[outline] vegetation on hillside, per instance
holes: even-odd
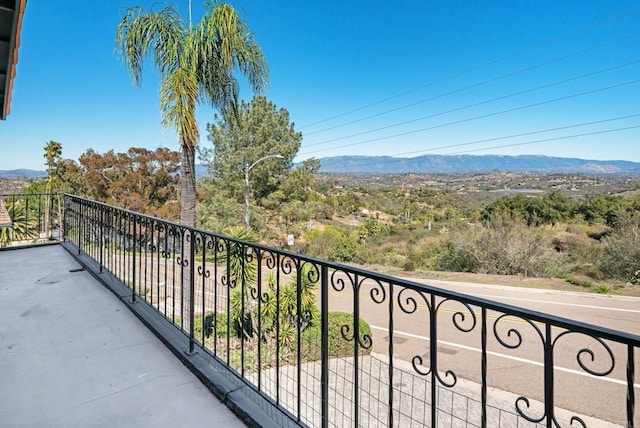
[[[317,173],[318,162],[312,159],[296,169],[291,164],[300,146],[301,136],[294,128],[285,109],[279,109],[262,96],[241,104],[235,114],[219,116],[208,128],[212,147],[203,147],[199,153],[209,166],[209,175],[198,183],[198,222],[201,227],[218,233],[242,226],[244,199],[243,165],[257,158],[279,153],[283,159],[268,159],[251,170],[251,228],[264,243],[336,262],[387,266],[408,271],[447,271],[519,276],[564,278],[571,283],[604,292],[624,284],[637,284],[640,271],[640,180],[630,177],[499,173],[480,175],[330,175]],[[28,186],[26,193],[42,192],[47,189],[78,194],[119,206],[174,220],[178,217],[177,187],[178,153],[162,149],[154,151],[132,148],[126,153],[97,153],[89,149],[78,162],[60,158],[58,151],[48,161],[49,179]],[[294,247],[287,245],[287,235],[294,235]]]

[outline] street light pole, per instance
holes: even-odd
[[[277,155],[268,155],[261,158],[256,161],[252,164],[246,163],[245,166],[245,211],[244,213],[245,229],[248,230],[250,229],[250,211],[249,201],[250,195],[249,174],[250,170],[258,163],[270,158],[284,158],[283,156],[275,154]]]

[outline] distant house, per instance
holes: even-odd
[[[26,4],[26,0],[5,0],[0,3],[0,119],[5,120],[10,111],[10,106],[13,83],[16,73],[16,65],[18,61],[18,48],[20,44],[20,33],[24,11]]]

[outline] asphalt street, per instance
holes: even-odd
[[[554,343],[554,403],[556,407],[625,425],[627,348],[620,344],[604,341],[579,333],[564,334],[564,329],[552,328]],[[429,280],[428,284],[436,287],[620,331],[640,335],[640,298],[508,287],[491,285]],[[501,318],[502,313],[487,311],[488,383],[491,388],[519,394],[531,400],[544,401],[544,348],[545,326],[510,316]],[[481,383],[481,308],[467,306],[451,300],[439,304],[437,325],[438,369],[445,382],[450,383],[454,377],[445,373],[449,370],[459,378]],[[395,287],[393,315],[393,354],[395,358],[422,364],[424,371],[428,371],[430,334],[428,302],[414,292]],[[374,352],[389,355],[389,287],[385,288],[384,297],[371,291],[380,287],[363,284],[360,289],[359,310],[362,317],[372,326]],[[341,290],[329,289],[330,310],[353,311],[353,288],[346,287]],[[529,415],[535,418],[543,414],[543,408],[532,403],[531,408],[521,407]],[[593,376],[581,367],[580,362],[589,369],[603,376]],[[640,352],[635,353],[635,366],[640,368]],[[636,395],[640,395],[640,384],[636,375],[635,386]],[[522,340],[518,347],[518,335]]]

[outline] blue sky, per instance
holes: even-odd
[[[350,154],[412,156],[424,154],[532,154],[640,161],[640,6],[636,0],[514,0],[477,2],[472,0],[340,1],[273,1],[232,1],[243,13],[266,54],[272,76],[265,95],[279,106],[286,108],[304,137],[298,160]],[[115,28],[126,6],[151,6],[151,0],[80,0],[73,2],[29,0],[25,12],[11,112],[6,121],[0,123],[0,169],[44,169],[43,146],[51,139],[63,144],[63,157],[76,159],[90,147],[99,152],[126,151],[130,146],[179,148],[173,129],[162,129],[158,107],[159,81],[150,63],[146,65],[142,88],[135,87],[114,50]],[[202,106],[198,112],[203,144],[209,148],[205,126],[213,120],[214,109]],[[193,14],[195,21],[202,15],[202,3],[195,0]],[[187,0],[177,0],[176,5],[187,14]],[[244,88],[240,97],[250,100],[252,93]]]

